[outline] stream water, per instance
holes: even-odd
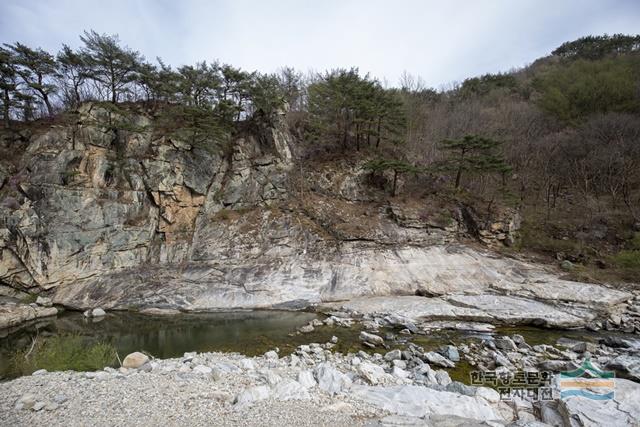
[[[362,346],[358,338],[361,327],[357,324],[350,328],[323,326],[308,334],[292,334],[296,329],[321,315],[305,312],[263,311],[247,311],[203,314],[182,314],[174,316],[150,316],[127,312],[111,313],[101,319],[88,319],[76,312],[66,312],[55,318],[42,320],[27,326],[0,339],[0,378],[11,378],[19,375],[12,361],[17,351],[28,349],[36,336],[42,341],[50,337],[82,337],[88,345],[100,341],[112,344],[121,357],[135,351],[143,351],[158,358],[180,357],[186,352],[200,352],[213,351],[236,352],[251,356],[258,355],[278,347],[282,356],[291,353],[297,346],[314,342],[325,343],[335,336],[339,339],[334,351],[343,353],[356,352],[360,350],[386,352],[387,348],[372,350]],[[459,343],[469,340],[487,338],[486,335],[456,330],[442,330],[431,332],[427,335],[397,335],[397,330],[380,330],[380,335],[395,333],[396,340],[390,342],[391,348],[403,348],[409,341],[433,351],[444,344]],[[529,327],[507,327],[496,329],[495,334],[521,334],[530,345],[543,344],[553,344],[562,337],[585,341],[597,341],[599,334],[583,330],[552,330]],[[462,360],[449,373],[453,379],[468,383],[471,367]]]

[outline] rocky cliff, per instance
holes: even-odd
[[[576,283],[562,281],[543,268],[457,243],[461,231],[488,243],[510,240],[518,219],[511,215],[482,229],[464,209],[450,217],[417,201],[399,203],[388,201],[367,184],[367,176],[358,165],[345,160],[313,165],[298,165],[292,156],[293,142],[281,117],[268,121],[253,120],[236,133],[222,150],[173,139],[156,126],[153,115],[137,111],[129,121],[129,129],[117,131],[102,125],[112,112],[93,104],[85,104],[71,121],[47,126],[19,139],[14,135],[3,135],[4,158],[0,164],[0,197],[2,222],[0,230],[0,281],[3,294],[48,293],[59,304],[80,309],[98,306],[115,309],[172,308],[195,310],[242,308],[297,308],[324,301],[332,301],[361,296],[422,293],[428,295],[506,293],[577,304],[583,303]],[[607,303],[623,302],[629,294],[609,290]]]

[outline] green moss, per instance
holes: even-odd
[[[35,303],[35,302],[37,299],[38,295],[34,294],[28,294],[20,300],[26,304]]]

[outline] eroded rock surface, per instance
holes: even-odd
[[[322,306],[326,309],[336,309],[340,308],[364,314],[390,314],[402,316],[409,320],[417,319],[421,321],[430,320],[463,320],[479,322],[510,324],[531,324],[552,327],[575,327],[584,326],[597,315],[590,309],[558,305],[551,300],[548,303],[525,298],[490,294],[469,295],[461,294],[455,294],[444,297],[430,298],[410,296],[364,297],[351,300],[347,302],[331,303]]]
[[[23,304],[5,303],[0,305],[0,329],[7,328],[18,325],[24,322],[44,317],[55,316],[59,311],[54,307],[42,307]]]
[[[0,226],[0,283],[4,292],[48,293],[55,303],[78,309],[151,309],[193,311],[241,308],[300,308],[319,303],[367,296],[420,294],[436,297],[418,304],[425,316],[440,319],[458,318],[485,321],[541,322],[555,326],[580,326],[600,315],[604,317],[632,296],[626,292],[561,280],[552,271],[526,262],[497,256],[491,252],[455,242],[473,218],[470,213],[444,218],[435,209],[427,210],[417,202],[389,203],[374,195],[359,164],[314,165],[301,176],[291,154],[292,140],[281,116],[268,124],[257,122],[230,138],[227,151],[171,138],[156,127],[153,116],[140,112],[128,118],[128,131],[113,132],[104,122],[113,119],[105,109],[91,103],[81,107],[75,122],[33,133],[24,152],[14,159],[0,161],[3,185],[0,189],[2,222]],[[480,240],[501,241],[502,237],[490,238],[492,232],[508,236],[517,228],[519,219],[507,216],[488,226]],[[4,144],[17,143],[4,134]],[[307,186],[297,185],[304,178]]]

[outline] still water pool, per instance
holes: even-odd
[[[383,353],[390,350],[381,348],[373,350],[364,347],[358,338],[362,326],[357,324],[350,328],[322,326],[307,334],[292,334],[298,328],[323,315],[307,312],[267,311],[231,312],[199,314],[183,314],[172,316],[153,316],[124,312],[113,312],[101,319],[88,319],[76,312],[66,312],[55,318],[38,321],[0,339],[0,378],[14,377],[26,372],[16,369],[15,355],[29,350],[36,336],[39,343],[56,337],[63,347],[67,338],[77,340],[79,336],[87,348],[98,342],[109,343],[121,358],[134,351],[142,351],[157,358],[181,357],[185,352],[236,352],[251,356],[258,355],[277,347],[282,355],[290,354],[297,346],[314,342],[323,343],[336,336],[339,340],[333,351],[345,353],[363,350],[369,352],[377,351]],[[433,331],[425,335],[402,335],[391,329],[383,329],[378,333],[383,336],[391,332],[396,339],[387,341],[391,348],[405,348],[408,342],[412,342],[429,351],[451,343],[459,344],[465,341],[487,339],[487,335],[454,330]],[[521,334],[529,344],[555,344],[560,337],[597,342],[598,334],[587,331],[552,330],[526,327],[506,327],[497,329],[494,333],[502,335]],[[452,378],[459,381],[468,382],[471,366],[462,360],[449,372]],[[73,369],[64,363],[59,369]]]
[[[158,358],[178,357],[189,351],[205,352],[214,351],[238,352],[250,355],[256,355],[278,346],[284,351],[293,350],[301,337],[291,337],[289,334],[318,316],[314,313],[302,312],[252,311],[243,312],[196,314],[182,314],[174,316],[149,316],[132,313],[110,313],[103,318],[93,319],[84,318],[81,313],[73,312],[64,313],[55,318],[40,321],[0,339],[0,375],[11,376],[11,359],[16,351],[27,349],[31,346],[33,338],[37,336],[39,341],[56,336],[81,336],[86,339],[87,344],[100,341],[112,344],[121,357],[135,351],[143,351]]]

